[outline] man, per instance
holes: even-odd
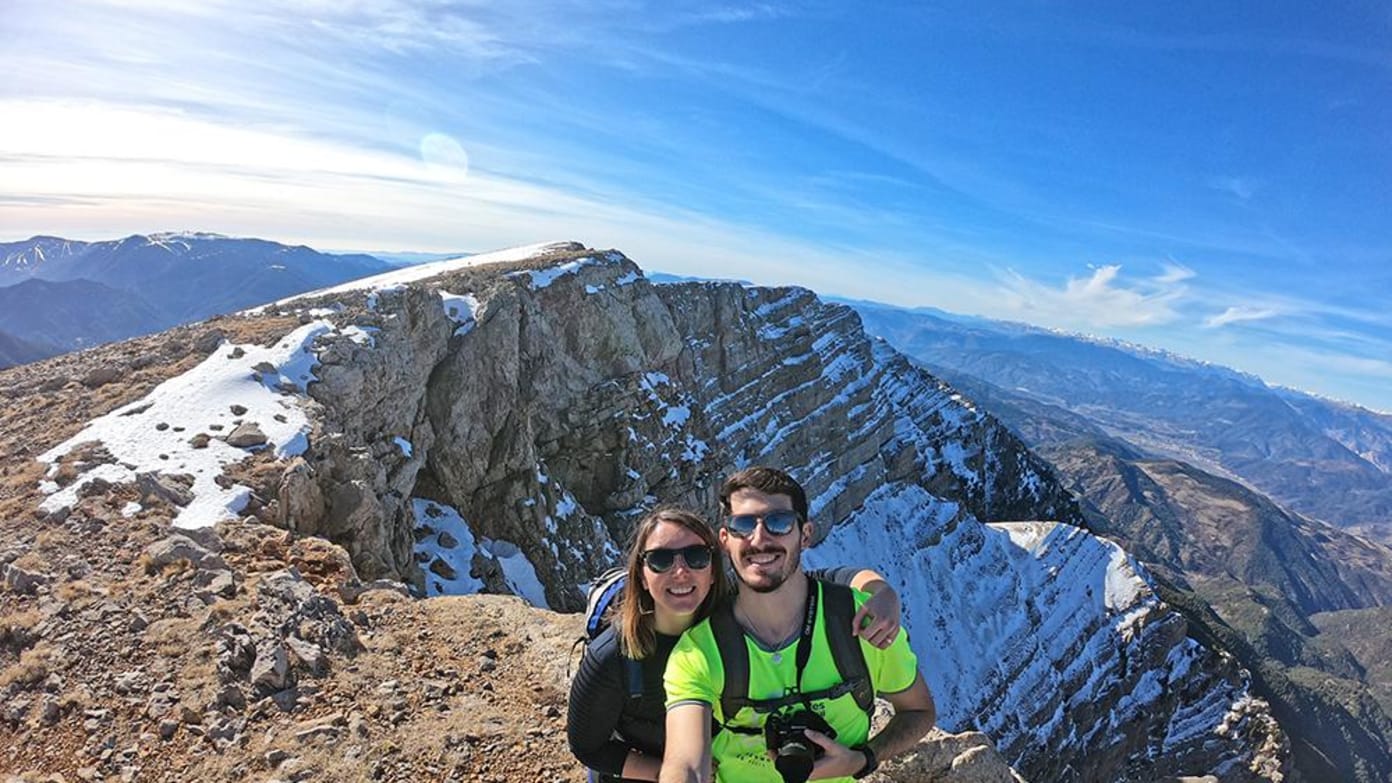
[[[730,662],[723,659],[714,624],[722,621],[714,615],[688,630],[670,656],[665,677],[667,743],[659,780],[663,783],[709,783],[715,759],[715,780],[745,783],[782,781],[762,731],[770,713],[785,718],[808,708],[824,717],[837,738],[809,729],[804,735],[822,750],[811,769],[810,779],[848,781],[867,775],[883,760],[910,749],[933,725],[936,707],[903,633],[884,651],[863,640],[856,640],[875,692],[895,707],[895,717],[874,737],[869,739],[869,716],[853,694],[834,688],[845,681],[832,657],[829,633],[850,633],[825,622],[817,602],[828,590],[801,571],[800,555],[812,536],[805,492],[787,473],[769,468],[749,468],[731,476],[721,488],[722,525],[718,535],[741,584],[735,601],[724,610],[732,615],[748,651],[748,697],[759,705],[741,704],[733,714],[724,714],[730,698],[724,691]],[[711,718],[723,728],[711,742]],[[865,594],[854,594],[855,607],[864,603]]]

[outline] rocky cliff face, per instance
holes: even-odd
[[[576,610],[584,581],[616,561],[634,517],[657,502],[680,503],[713,515],[715,485],[729,469],[756,462],[788,466],[808,488],[820,540],[812,561],[866,563],[883,569],[903,590],[911,636],[949,728],[986,730],[1025,776],[1051,780],[1152,779],[1163,775],[1212,773],[1233,780],[1279,778],[1284,756],[1281,735],[1230,661],[1186,638],[1184,621],[1158,601],[1138,567],[1121,550],[1083,532],[1078,508],[1043,464],[995,420],[861,330],[856,314],[799,289],[759,289],[730,284],[653,285],[620,253],[554,245],[415,268],[274,305],[244,317],[303,323],[278,344],[285,352],[262,357],[256,346],[225,346],[192,373],[249,365],[214,387],[222,393],[247,379],[284,397],[285,412],[232,401],[227,424],[190,421],[191,449],[251,448],[259,455],[218,468],[166,450],[146,464],[118,432],[153,437],[162,402],[137,399],[47,452],[51,511],[115,484],[158,475],[171,460],[195,467],[168,492],[217,485],[229,516],[244,514],[343,545],[361,579],[405,579],[426,594],[485,591],[521,594],[535,605]],[[983,522],[1036,519],[1057,523],[989,526]],[[80,446],[100,434],[104,449]]]
[[[808,489],[820,536],[890,483],[913,482],[934,498],[952,499],[946,517],[998,519],[1046,517],[1081,523],[1078,510],[1038,461],[1002,427],[883,345],[866,338],[851,310],[822,303],[808,290],[693,284],[654,287],[627,258],[568,246],[528,261],[536,270],[475,265],[449,272],[426,287],[337,294],[280,305],[296,312],[333,305],[372,335],[370,344],[341,333],[320,335],[308,463],[281,494],[284,523],[346,544],[364,576],[413,577],[411,497],[426,497],[459,512],[475,538],[512,543],[526,554],[553,608],[578,609],[580,583],[616,559],[633,517],[656,502],[677,503],[714,513],[714,483],[742,464],[765,463],[792,466]],[[449,317],[441,296],[466,298],[465,314]]]

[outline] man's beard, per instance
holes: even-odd
[[[784,557],[784,567],[780,573],[766,575],[767,581],[755,584],[748,581],[739,567],[734,568],[735,575],[741,585],[757,593],[772,593],[781,587],[793,573],[800,569],[800,549],[781,548],[781,550],[768,549],[760,550],[760,552],[781,551]],[[747,553],[747,557],[759,553]]]

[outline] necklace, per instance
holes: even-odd
[[[744,610],[737,607],[736,619],[742,628],[753,637],[758,644],[768,650],[776,650],[781,649],[791,643],[800,634],[800,628],[795,626],[791,628],[771,629],[764,628],[760,623],[755,622],[751,616]]]

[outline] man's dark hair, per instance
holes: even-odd
[[[770,495],[786,495],[792,500],[793,508],[804,522],[808,521],[808,506],[805,491],[798,482],[785,472],[774,468],[758,466],[741,470],[728,477],[723,484],[720,491],[720,502],[722,515],[728,516],[731,512],[730,498],[734,493],[744,489],[752,489]]]

